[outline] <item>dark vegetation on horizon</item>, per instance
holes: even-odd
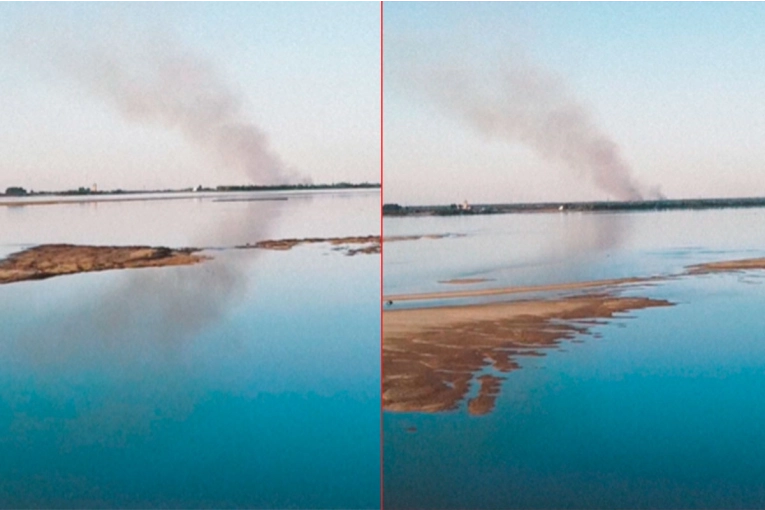
[[[29,191],[22,187],[14,186],[6,188],[5,193],[0,193],[0,196],[34,196],[109,195],[132,194],[196,192],[236,192],[259,191],[325,190],[340,189],[377,189],[382,186],[378,183],[355,183],[341,182],[330,184],[291,184],[269,185],[221,185],[214,187],[206,187],[201,185],[192,188],[174,189],[140,190],[125,190],[121,189],[111,190],[99,190],[92,188],[80,187],[76,189],[57,191]]]
[[[459,204],[428,206],[404,206],[393,203],[384,204],[382,208],[383,216],[441,216],[541,212],[579,212],[602,211],[645,211],[656,210],[731,208],[765,207],[765,197],[752,197],[750,198],[714,198],[692,199],[671,199],[632,201],[563,202],[504,204]]]

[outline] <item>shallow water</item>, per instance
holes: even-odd
[[[494,412],[473,418],[464,409],[440,414],[384,413],[384,483],[386,508],[759,508],[765,506],[765,406],[761,397],[765,388],[765,316],[765,278],[758,272],[683,277],[646,288],[627,290],[628,294],[671,300],[676,306],[636,311],[593,329],[601,337],[583,336],[584,343],[565,342],[542,357],[519,358],[523,367],[506,375]],[[385,293],[456,288],[437,281],[480,273],[495,280],[471,287],[545,283],[680,272],[686,264],[765,255],[762,228],[765,210],[720,211],[697,212],[635,213],[611,215],[509,215],[479,218],[385,219],[385,235],[449,232],[468,233],[468,237],[385,246]],[[609,232],[609,226],[619,225],[619,231],[604,240],[597,232]],[[575,232],[596,233],[576,238]]]
[[[424,239],[413,242],[393,242],[385,244],[385,294],[393,294],[521,285],[535,285],[680,272],[685,265],[728,258],[745,258],[765,255],[765,234],[762,229],[765,219],[765,209],[605,213],[569,213],[486,215],[449,217],[423,217],[385,218],[385,236],[443,234],[464,234],[464,236],[439,239]],[[454,278],[485,278],[493,281],[480,284],[454,285],[439,283]]]
[[[214,260],[193,266],[89,273],[0,286],[0,493],[2,507],[132,507],[371,508],[379,506],[379,255],[346,256],[321,244],[280,252],[257,250],[209,250]],[[379,194],[378,193],[320,193],[273,202],[216,202],[211,199],[54,205],[0,208],[0,249],[7,253],[27,245],[52,242],[227,247],[269,238],[379,234]]]

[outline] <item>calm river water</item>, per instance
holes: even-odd
[[[519,358],[523,367],[507,374],[494,412],[484,416],[469,416],[465,409],[439,414],[393,413],[384,414],[384,491],[386,508],[761,508],[765,506],[765,276],[757,271],[676,278],[647,288],[625,290],[623,294],[668,299],[676,306],[635,311],[593,329],[601,337],[583,336],[584,343],[565,343],[541,357]],[[388,244],[384,252],[384,289],[386,294],[455,289],[437,282],[454,278],[486,278],[491,281],[463,286],[458,289],[582,281],[603,278],[657,275],[681,272],[686,265],[700,262],[765,256],[765,209],[602,214],[536,214],[435,218],[386,218],[384,235],[453,233],[466,236]]]
[[[300,246],[286,252],[218,249],[265,239],[379,234],[379,192],[363,192],[199,195],[186,199],[0,207],[0,256],[40,243],[191,246],[208,248],[213,260],[195,266],[91,273],[0,286],[0,507],[379,508],[379,290],[379,255],[346,256],[325,245]]]

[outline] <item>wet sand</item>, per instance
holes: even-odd
[[[240,246],[236,247],[240,249],[264,249],[285,251],[304,244],[311,244],[326,243],[336,247],[339,251],[344,251],[346,255],[352,256],[359,254],[379,254],[381,250],[380,245],[380,236],[368,235],[370,236],[356,236],[325,238],[293,238],[273,240],[266,240]],[[352,245],[367,245],[356,248]]]
[[[173,266],[194,264],[211,258],[195,254],[205,248],[187,248],[175,249],[164,247],[136,246],[86,246],[63,244],[38,245],[37,246],[11,255],[0,262],[0,284],[43,279],[86,272],[120,269]],[[288,250],[302,244],[326,243],[349,256],[361,254],[380,254],[380,235],[344,237],[267,240],[233,248],[240,249],[257,249]]]
[[[754,258],[752,259],[744,259],[706,263],[693,265],[687,267],[687,274],[695,275],[725,272],[735,272],[747,270],[760,270],[765,269],[765,258]]]
[[[419,301],[508,295],[538,292],[555,292],[587,290],[627,285],[650,284],[681,277],[730,272],[765,269],[765,258],[753,258],[710,262],[687,266],[683,272],[673,274],[598,280],[531,286],[520,286],[451,291],[444,291],[391,295],[384,296],[384,301]],[[487,279],[454,279],[443,281],[438,283],[463,284],[471,284],[492,281]]]
[[[482,278],[456,278],[448,280],[440,281],[438,282],[442,284],[461,285],[467,285],[479,283],[484,283],[493,280]]]
[[[359,254],[381,254],[381,236],[367,235],[369,236],[357,236],[322,238],[292,238],[260,241],[253,244],[248,244],[236,247],[240,249],[259,249],[280,250],[285,251],[304,244],[311,244],[326,243],[336,247],[339,251],[343,251],[347,255],[351,256]],[[437,235],[397,236],[385,237],[382,241],[386,243],[391,242],[409,241],[423,239],[438,239],[455,236],[455,234],[439,234]],[[367,245],[356,248],[352,245]]]
[[[174,249],[163,247],[135,246],[83,246],[60,244],[39,246],[15,253],[0,262],[0,284],[10,283],[28,280],[39,280],[63,275],[116,269],[173,266],[196,264],[208,258],[193,254],[200,249],[192,248]]]
[[[195,254],[204,248],[189,248],[173,249],[165,247],[135,246],[85,246],[62,244],[38,245],[37,246],[11,255],[0,262],[0,284],[42,279],[85,272],[121,269],[172,266],[194,264],[211,258]],[[303,244],[326,243],[349,256],[361,254],[377,254],[381,253],[380,236],[369,235],[331,238],[314,238],[267,240],[233,248],[240,249],[256,249],[289,250],[296,246]],[[392,240],[407,240],[410,238],[395,238]]]
[[[470,415],[482,415],[489,414],[494,408],[496,400],[501,388],[501,383],[504,378],[492,375],[485,375],[478,377],[480,387],[478,395],[474,398],[468,401],[467,407]]]
[[[600,280],[554,284],[549,285],[508,287],[453,291],[444,291],[394,295],[386,296],[383,298],[394,302],[401,301],[418,301],[473,297],[496,296],[540,292],[549,292],[572,291],[606,288],[627,284],[647,283],[661,280],[665,277],[638,277]]]
[[[516,358],[525,355],[538,355],[562,342],[590,332],[592,326],[636,310],[673,305],[669,301],[639,297],[620,297],[612,291],[600,294],[477,305],[384,311],[383,316],[383,408],[389,411],[439,412],[457,409],[466,398],[472,384],[481,383],[478,396],[468,403],[468,412],[475,415],[486,414],[492,410],[500,387],[499,376],[474,380],[474,374],[490,367],[497,373],[507,373],[520,367]]]
[[[543,285],[385,296],[385,301],[411,301],[537,293],[550,294],[546,297],[497,303],[408,309],[387,309],[383,311],[383,406],[386,411],[403,412],[440,412],[457,410],[465,403],[472,388],[478,387],[477,395],[467,401],[466,410],[470,415],[483,415],[492,412],[501,389],[502,375],[519,368],[518,358],[525,356],[537,356],[567,340],[580,341],[580,337],[592,334],[592,326],[606,323],[634,311],[657,307],[674,306],[670,301],[645,297],[626,297],[621,295],[621,290],[678,278],[718,273],[765,269],[765,258],[719,261],[693,265],[676,274]],[[572,292],[570,296],[560,297],[560,291]]]

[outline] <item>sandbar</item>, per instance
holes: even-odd
[[[493,296],[519,294],[537,292],[550,292],[573,291],[612,287],[622,285],[654,282],[668,277],[650,276],[648,277],[635,277],[599,280],[577,282],[559,283],[546,285],[524,286],[504,287],[481,289],[404,294],[384,296],[385,301],[416,301],[458,298]]]
[[[695,275],[728,272],[733,272],[749,270],[760,270],[765,269],[765,258],[753,258],[747,259],[732,260],[713,262],[691,265],[686,268],[687,274]]]
[[[517,358],[526,354],[539,355],[546,349],[557,346],[561,342],[588,333],[594,325],[634,311],[648,308],[671,306],[671,302],[659,299],[619,296],[611,289],[605,293],[558,298],[448,307],[390,310],[383,312],[383,406],[386,411],[412,412],[440,412],[458,409],[468,394],[472,384],[481,383],[478,396],[468,403],[468,413],[475,415],[486,414],[492,410],[500,387],[499,376],[474,380],[474,374],[488,368],[499,373],[507,373],[520,367]]]
[[[765,269],[765,258],[718,261],[691,265],[674,274],[611,279],[543,285],[435,292],[384,296],[385,301],[424,301],[534,293],[534,298],[481,304],[383,310],[383,407],[386,411],[431,413],[457,410],[466,401],[471,388],[480,385],[477,395],[467,401],[466,409],[469,414],[478,416],[490,413],[494,408],[504,374],[520,368],[519,357],[537,356],[567,340],[580,341],[582,336],[593,335],[592,328],[633,311],[675,305],[667,300],[621,295],[621,290],[678,278],[718,273]]]
[[[305,238],[291,238],[260,241],[236,247],[240,249],[262,249],[286,251],[300,245],[309,244],[327,243],[350,256],[361,254],[381,254],[381,236],[377,235],[368,235],[365,236],[327,237]],[[382,242],[390,242],[409,241],[421,239],[438,239],[455,236],[455,234],[435,234],[431,235],[396,236],[385,237]],[[366,245],[359,247],[352,247],[355,245]]]
[[[173,249],[165,247],[135,246],[84,246],[65,244],[49,244],[34,247],[12,254],[0,262],[0,284],[32,280],[40,280],[63,275],[117,269],[189,265],[205,261],[208,257],[194,254],[200,249],[192,248]]]
[[[293,238],[259,241],[253,244],[248,244],[236,247],[240,249],[263,249],[285,251],[300,245],[307,244],[327,243],[333,246],[351,256],[359,254],[379,254],[381,250],[380,247],[380,236],[369,235],[367,236],[331,237],[327,238]],[[353,245],[366,245],[355,249]]]
[[[471,284],[482,283],[492,281],[491,279],[481,278],[455,278],[453,279],[440,281],[438,282],[442,284],[461,285],[467,285]]]

